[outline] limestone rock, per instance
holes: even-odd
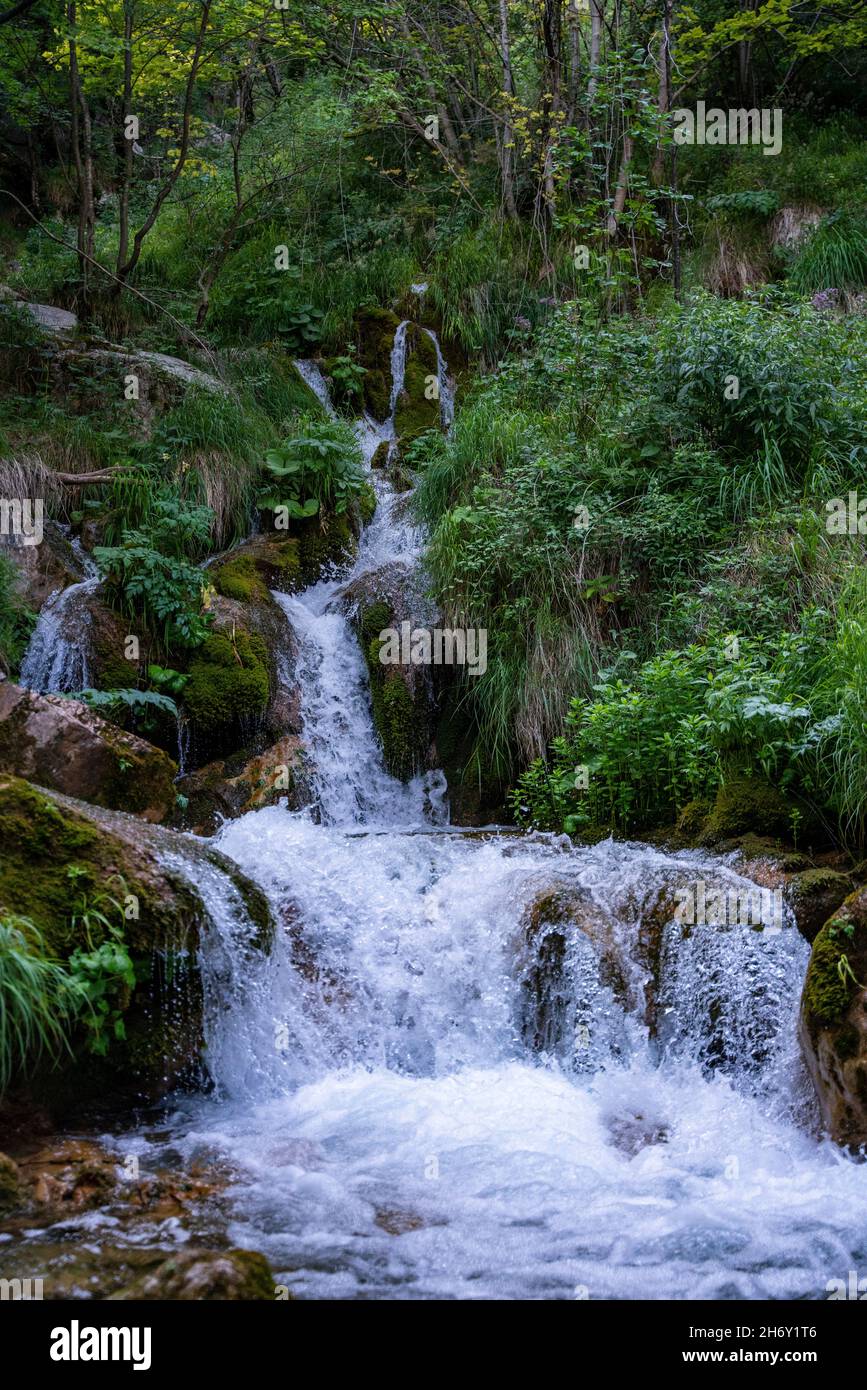
[[[81,702],[55,695],[41,695],[7,681],[0,685],[0,771],[22,777],[46,787],[112,809],[126,810],[151,821],[162,821],[174,805],[176,794],[173,782],[177,767],[165,752],[107,722]]]
[[[841,1144],[857,1146],[867,1143],[867,888],[861,888],[850,895],[819,932],[814,941],[801,1001],[799,1035],[805,1060],[817,1094],[823,1123],[834,1140]]]

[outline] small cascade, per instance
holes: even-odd
[[[54,593],[43,606],[22,664],[20,676],[21,684],[41,693],[71,693],[88,687],[91,682],[89,658],[89,635],[91,624],[89,605],[101,582],[96,575]]]
[[[422,329],[430,339],[435,349],[437,360],[440,409],[442,427],[447,431],[451,428],[454,420],[454,385],[448,374],[448,370],[437,335],[430,329]]]

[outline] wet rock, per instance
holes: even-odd
[[[820,930],[852,891],[854,882],[850,876],[829,868],[812,868],[788,878],[785,897],[794,911],[799,931],[811,943]]]
[[[38,612],[52,594],[84,579],[85,573],[81,562],[69,540],[56,522],[48,521],[44,525],[43,540],[36,546],[12,545],[6,537],[0,538],[0,553],[11,559],[14,569],[14,590],[22,604],[33,612]]]
[[[275,1278],[265,1257],[254,1251],[235,1249],[222,1252],[188,1249],[167,1259],[156,1269],[144,1275],[123,1291],[111,1296],[117,1300],[170,1300],[174,1301],[209,1300],[275,1300]]]
[[[381,308],[363,309],[355,318],[354,330],[358,364],[365,369],[362,385],[365,409],[378,421],[384,421],[388,418],[391,392],[391,354],[399,321],[394,312]]]
[[[202,1083],[202,989],[198,960],[199,939],[212,928],[204,885],[211,881],[223,900],[237,898],[239,926],[246,930],[250,954],[270,949],[275,927],[266,899],[232,862],[207,845],[124,814],[100,809],[12,778],[0,777],[0,914],[24,915],[39,932],[46,954],[64,962],[78,949],[94,951],[107,936],[103,918],[120,929],[136,973],[136,988],[114,999],[123,1016],[125,1038],[112,1039],[105,1057],[86,1052],[84,1037],[74,1036],[72,1055],[59,1057],[59,1066],[35,1059],[27,1078],[27,1094],[56,1115],[97,1099],[106,1104],[129,1097],[158,1098],[175,1086]]]
[[[517,964],[523,999],[521,1026],[525,1042],[535,1050],[554,1054],[566,1047],[570,1052],[582,1044],[581,1025],[587,1030],[587,1020],[576,1018],[576,1001],[582,992],[593,995],[600,989],[609,992],[627,1008],[635,1004],[621,954],[614,920],[585,891],[567,883],[546,887],[525,911],[521,930],[522,940]],[[584,981],[584,991],[570,969],[570,957],[579,938],[590,944],[595,957],[594,980]]]
[[[14,1209],[20,1205],[22,1198],[21,1190],[22,1186],[21,1177],[17,1164],[5,1154],[0,1153],[0,1214]]]
[[[306,804],[306,779],[307,768],[302,742],[294,735],[286,735],[275,744],[251,757],[241,752],[223,760],[217,760],[180,779],[176,789],[189,803],[175,813],[174,823],[199,835],[212,836],[222,822],[285,799],[292,810]]]
[[[41,695],[7,681],[0,685],[0,770],[104,807],[129,811],[151,821],[163,820],[174,805],[176,796],[173,780],[177,768],[167,754],[134,735],[123,732],[78,701],[55,695]]]
[[[423,664],[383,664],[379,659],[384,640],[381,634],[388,629],[401,630],[401,625],[408,622],[411,630],[416,627],[432,627],[435,622],[435,610],[419,591],[417,577],[406,565],[396,562],[362,576],[343,590],[344,604],[354,623],[368,668],[374,722],[381,744],[386,767],[395,776],[405,780],[423,769],[435,766],[433,744],[436,711],[433,667]]]
[[[668,1125],[638,1111],[626,1111],[608,1118],[607,1126],[613,1145],[632,1158],[647,1147],[667,1142],[669,1135]]]
[[[823,1123],[835,1142],[856,1147],[867,1143],[867,889],[861,888],[852,893],[822,928],[814,940],[801,1001],[799,1035],[805,1060],[818,1098]]]

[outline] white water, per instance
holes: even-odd
[[[250,960],[231,914],[216,913],[206,965],[209,1063],[217,1094],[183,1102],[172,1122],[171,1149],[189,1155],[220,1154],[234,1165],[232,1241],[266,1253],[280,1281],[302,1296],[377,1298],[823,1298],[827,1281],[865,1267],[867,1171],[816,1136],[814,1106],[798,1055],[794,1024],[808,947],[790,922],[779,933],[743,927],[664,927],[656,1032],[644,1022],[650,987],[644,932],[663,895],[696,880],[743,888],[733,866],[698,852],[674,855],[636,844],[575,849],[566,838],[456,831],[443,824],[441,793],[432,777],[404,787],[384,772],[371,725],[363,662],[340,606],[341,575],[283,603],[301,642],[302,719],[313,765],[315,808],[300,814],[274,805],[225,826],[218,845],[267,891],[281,926],[269,960]],[[560,973],[527,928],[530,905],[553,887],[577,897],[592,929],[566,928]],[[410,564],[418,548],[380,481],[381,512],[364,539],[353,576],[399,554]],[[163,1145],[139,1135],[129,1141],[147,1162]],[[389,428],[367,420],[359,431],[368,441]],[[602,959],[615,959],[622,978],[617,984]]]
[[[99,588],[100,580],[96,564],[77,539],[72,541],[72,547],[86,577],[83,581],[69,586],[52,594],[42,608],[21,667],[20,684],[41,693],[70,693],[86,688],[91,682],[89,657],[90,597]]]

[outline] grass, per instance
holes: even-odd
[[[67,971],[61,963],[46,956],[41,934],[26,917],[8,916],[0,919],[0,1093],[6,1090],[14,1075],[41,1055],[46,1055],[56,1061],[64,1049],[69,1050],[68,1035],[77,1010]]]

